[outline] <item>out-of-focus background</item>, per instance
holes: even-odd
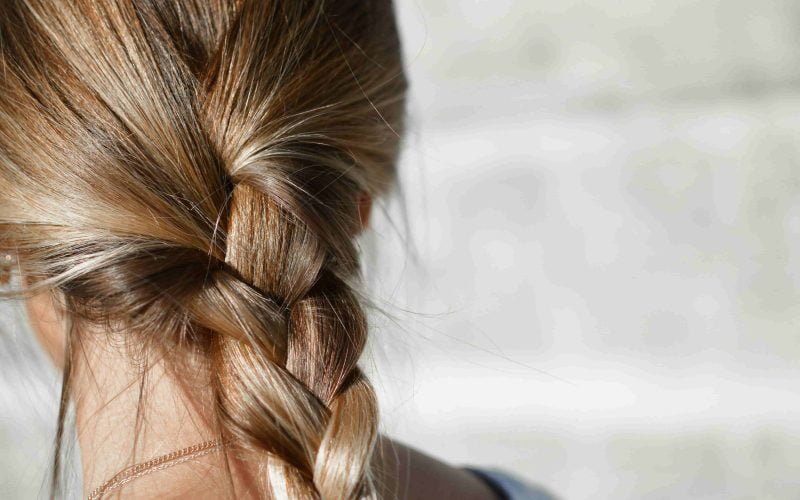
[[[545,487],[565,499],[800,499],[800,102],[800,3],[793,0],[396,0],[412,88],[408,142],[401,164],[408,232],[396,202],[375,214],[375,232],[364,237],[368,273],[381,314],[375,314],[372,351],[365,363],[381,396],[385,432],[455,464],[500,467]],[[46,466],[57,391],[53,371],[29,344],[16,305],[6,304],[0,314],[8,319],[0,362],[0,498],[36,498]]]

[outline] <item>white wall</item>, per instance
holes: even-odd
[[[522,1],[411,0],[399,3],[413,88],[412,137],[403,164],[413,240],[419,247],[420,264],[401,273],[396,263],[376,287],[387,297],[399,284],[407,307],[425,316],[394,311],[406,322],[402,331],[386,320],[375,336],[386,381],[381,381],[390,432],[456,463],[491,464],[511,469],[569,499],[610,498],[781,499],[800,498],[800,452],[800,335],[800,140],[800,4],[789,1]],[[380,251],[376,250],[371,271],[379,274]],[[393,239],[385,228],[382,244]]]

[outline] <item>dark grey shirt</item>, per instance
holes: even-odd
[[[497,493],[499,497],[505,500],[558,500],[555,496],[540,487],[529,484],[509,473],[495,469],[486,469],[471,467],[465,467],[465,469],[473,473],[485,482]]]

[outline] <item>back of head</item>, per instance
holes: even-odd
[[[112,328],[141,350],[163,353],[177,365],[191,357],[207,366],[216,401],[215,413],[226,436],[245,448],[264,453],[266,481],[274,495],[295,498],[349,498],[375,495],[369,467],[378,423],[373,389],[356,365],[367,335],[364,313],[353,288],[359,267],[354,239],[359,227],[359,196],[380,196],[393,182],[406,86],[390,0],[14,0],[0,3],[0,246],[18,255],[29,284],[58,292],[72,321],[71,338],[100,324]]]

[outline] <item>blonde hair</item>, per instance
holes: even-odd
[[[87,325],[104,325],[124,334],[130,345],[169,354],[175,364],[194,355],[206,364],[216,397],[215,414],[225,435],[246,449],[263,452],[268,490],[292,498],[349,498],[377,496],[370,465],[377,438],[377,405],[371,385],[357,365],[367,337],[367,323],[356,289],[360,263],[354,239],[359,227],[359,193],[379,196],[391,186],[403,123],[406,86],[391,0],[13,0],[0,2],[0,246],[17,254],[33,288],[58,291],[71,322],[67,345],[73,345]],[[67,350],[60,425],[62,429],[75,350]]]

